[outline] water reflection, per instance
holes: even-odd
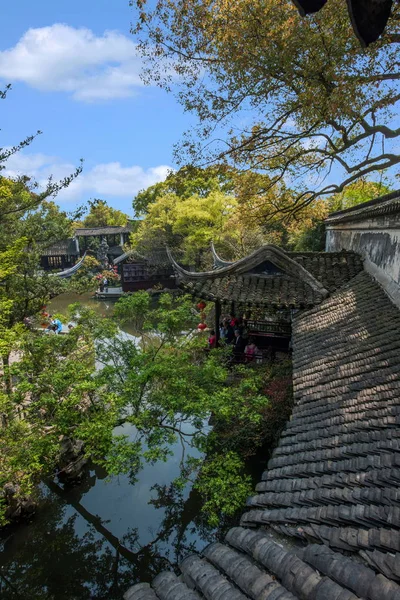
[[[171,455],[166,463],[146,464],[132,485],[127,475],[109,480],[105,471],[93,465],[87,466],[83,479],[78,486],[68,488],[50,480],[43,483],[40,491],[42,498],[39,510],[31,522],[8,528],[0,534],[0,597],[5,600],[80,600],[121,599],[125,591],[135,582],[152,580],[161,570],[175,568],[185,555],[219,538],[229,523],[221,523],[217,531],[209,527],[202,516],[200,498],[189,486],[182,490],[173,486],[172,481],[180,475],[181,445],[177,443],[171,447]],[[106,316],[112,316],[112,302],[97,301],[83,295],[65,294],[52,301],[50,308],[52,312],[64,312],[69,304],[78,301]],[[122,427],[129,436],[136,434],[129,424]],[[126,327],[126,333],[135,334]],[[193,456],[198,457],[195,451],[191,450]]]
[[[174,487],[171,482],[179,473],[180,448],[176,445],[170,460],[166,464],[146,465],[140,473],[136,484],[132,486],[126,476],[108,480],[105,471],[93,465],[89,466],[80,485],[69,489],[52,481],[46,481],[41,488],[42,502],[39,512],[30,524],[22,524],[4,532],[0,548],[0,564],[2,577],[0,585],[1,597],[7,600],[22,598],[56,600],[121,598],[126,589],[136,581],[149,581],[163,569],[173,568],[188,553],[217,538],[218,531],[209,528],[201,517],[199,496],[188,488],[182,491]]]
[[[50,313],[61,313],[65,314],[69,305],[78,302],[93,310],[98,314],[105,317],[112,317],[116,300],[98,300],[94,298],[93,293],[78,294],[74,293],[66,293],[58,296],[49,303],[48,308]],[[122,329],[127,333],[133,335],[136,333],[133,327],[126,323]]]

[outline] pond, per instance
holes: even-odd
[[[173,568],[189,553],[221,537],[229,524],[223,522],[218,529],[209,528],[202,514],[200,498],[189,486],[181,492],[172,488],[171,483],[179,474],[179,464],[182,450],[180,444],[171,447],[172,454],[166,463],[145,466],[139,474],[136,482],[132,483],[126,475],[109,479],[105,471],[94,465],[87,465],[81,484],[68,488],[52,481],[44,482],[39,491],[41,499],[38,510],[32,521],[7,528],[0,533],[0,597],[4,600],[121,600],[124,592],[137,581],[150,581],[160,570]],[[77,296],[69,294],[55,299],[49,308],[54,312],[63,312],[70,303],[80,301],[106,316],[112,316],[113,306],[111,302],[93,300],[89,296]],[[259,478],[261,465],[248,464],[256,482]],[[130,426],[124,426],[124,433],[134,433]],[[125,332],[134,334],[128,327]]]

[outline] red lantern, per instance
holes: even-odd
[[[205,309],[206,305],[207,304],[202,301],[197,304],[197,308],[201,311]]]
[[[201,331],[205,330],[207,327],[208,326],[204,323],[200,323],[198,326],[198,329]]]
[[[49,325],[47,323],[43,322],[42,321],[41,326],[43,328],[45,328]]]

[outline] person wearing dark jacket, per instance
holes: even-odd
[[[238,362],[243,358],[244,352],[247,342],[243,338],[240,331],[237,328],[234,332],[235,338],[233,351],[235,356],[236,362]]]

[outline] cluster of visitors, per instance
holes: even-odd
[[[232,313],[229,317],[223,320],[220,325],[220,342],[225,345],[231,345],[233,350],[233,362],[244,362],[248,363],[254,361],[261,355],[260,351],[256,345],[254,337],[249,337],[249,331],[245,320],[241,317],[237,318]],[[217,345],[217,338],[215,330],[211,330],[208,342],[209,349],[214,349]]]

